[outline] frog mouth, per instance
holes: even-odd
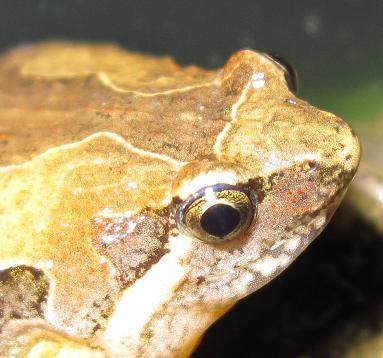
[[[258,249],[249,243],[248,247],[242,249],[251,251],[251,258],[247,261],[234,264],[228,273],[227,269],[222,269],[221,272],[215,272],[206,283],[210,288],[215,287],[219,288],[223,281],[228,281],[233,288],[230,294],[232,297],[226,297],[229,299],[237,300],[262,287],[282,272],[294,261],[323,230],[331,218],[336,209],[341,192],[334,196],[338,198],[331,197],[321,207],[302,216],[296,216],[294,225],[289,226],[284,229],[287,233],[276,240],[268,240],[259,245]],[[293,226],[300,229],[294,230]]]

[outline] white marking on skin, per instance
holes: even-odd
[[[187,197],[201,189],[201,188],[217,184],[218,183],[222,183],[234,185],[238,183],[238,175],[235,171],[225,170],[220,171],[219,169],[215,171],[211,171],[206,173],[202,173],[193,178],[192,180],[187,182],[187,185],[181,186],[178,193],[181,199],[186,199]]]
[[[289,263],[290,259],[288,255],[283,254],[276,258],[269,256],[267,256],[258,261],[251,265],[251,269],[252,268],[259,272],[264,276],[269,276],[273,274],[280,266],[284,267],[285,266]]]
[[[182,265],[182,259],[190,248],[190,239],[186,236],[181,235],[169,238],[169,247],[170,251],[161,258],[158,263],[152,266],[148,272],[131,286],[124,291],[120,300],[116,305],[114,312],[110,318],[103,337],[104,342],[112,352],[121,352],[121,346],[125,346],[129,345],[133,347],[143,344],[140,335],[146,324],[153,316],[154,313],[161,310],[161,306],[173,296],[176,288],[182,281],[186,273],[187,266]]]
[[[318,153],[312,153],[307,152],[309,153],[304,153],[294,156],[294,161],[300,162],[312,160],[319,160],[320,158]]]
[[[221,154],[221,149],[222,143],[230,129],[231,129],[233,125],[237,120],[237,113],[239,108],[245,100],[248,92],[251,86],[252,82],[250,81],[244,88],[242,92],[237,101],[233,105],[231,109],[231,121],[227,123],[223,129],[219,134],[214,145],[214,152],[219,158]]]
[[[105,208],[103,209],[95,215],[99,216],[108,217],[109,217],[115,213],[109,208]]]
[[[156,153],[147,151],[136,147],[131,144],[128,142],[122,137],[121,136],[111,132],[100,132],[94,135],[103,134],[114,139],[122,144],[132,152],[136,153],[140,155],[157,159],[161,160],[175,166],[179,168],[186,164],[186,162],[179,161],[166,155]]]
[[[264,77],[265,77],[264,73],[260,72],[256,73],[254,73],[251,78],[252,82],[252,85],[254,89],[259,89],[264,87],[266,82],[265,81]]]
[[[264,165],[265,175],[276,170],[274,169],[280,169],[278,170],[288,167],[290,167],[292,163],[297,162],[303,162],[307,160],[320,160],[320,158],[318,154],[310,153],[304,153],[290,158],[292,159],[286,160],[280,159],[279,157],[274,154],[276,153],[271,153],[273,154],[270,154],[266,161]]]
[[[76,196],[80,194],[84,191],[82,188],[77,188],[73,190],[72,189],[71,194],[74,196]]]
[[[99,212],[94,220],[97,224],[98,223],[102,222],[104,218],[112,219],[113,221],[106,224],[106,231],[111,230],[114,232],[111,234],[106,234],[101,236],[101,239],[104,243],[109,244],[116,240],[126,237],[126,235],[132,233],[135,229],[137,225],[138,221],[142,220],[142,217],[140,217],[135,221],[128,221],[127,224],[128,225],[127,230],[123,228],[122,224],[126,222],[126,219],[132,217],[132,211],[128,211],[121,213],[113,212],[109,209],[104,209],[100,212]]]
[[[273,246],[269,249],[273,251],[277,249],[281,246],[287,241],[285,240],[279,240],[278,242],[273,245]]]
[[[254,269],[260,272],[262,275],[267,276],[272,275],[270,274],[274,273],[278,266],[278,260],[272,257],[266,257],[254,263]]]
[[[62,222],[61,223],[60,221],[59,226],[64,227],[71,227],[72,225],[68,223]]]
[[[5,173],[11,170],[18,168],[22,168],[29,165],[35,161],[40,160],[53,155],[57,155],[59,153],[64,150],[73,149],[77,148],[79,145],[90,142],[93,140],[104,137],[111,139],[121,144],[131,152],[146,157],[154,158],[165,162],[177,168],[180,168],[186,164],[186,162],[179,161],[169,156],[148,151],[138,148],[127,142],[124,138],[117,134],[112,132],[98,132],[91,135],[80,141],[72,143],[67,144],[63,144],[53,148],[47,150],[43,153],[35,157],[30,161],[19,164],[13,164],[6,166],[0,168],[0,173]]]
[[[292,99],[288,99],[287,101],[289,104],[296,105],[297,103],[298,102]]]
[[[35,227],[35,232],[37,233],[41,233],[43,230],[45,226],[43,223],[38,223]]]
[[[135,229],[137,225],[137,222],[129,221],[128,224],[128,228],[126,232],[127,233],[132,233]]]
[[[177,93],[181,93],[193,90],[199,88],[215,86],[221,86],[222,82],[230,78],[239,65],[238,63],[233,69],[231,73],[221,79],[217,78],[209,82],[202,83],[183,87],[181,88],[177,88],[164,91],[149,93],[140,91],[128,90],[120,87],[114,84],[112,80],[109,77],[107,73],[103,72],[98,72],[97,75],[101,83],[117,92],[124,93],[129,93],[134,94],[138,96],[145,97],[152,97],[172,94]],[[205,108],[204,106],[200,106],[200,110],[204,110]]]
[[[209,187],[204,190],[206,200],[210,203],[214,203],[218,201],[218,200],[214,191],[213,188]]]
[[[54,264],[53,260],[40,260],[42,261],[37,261],[35,266],[39,269],[44,269],[51,270],[53,268]]]
[[[101,83],[117,92],[122,93],[130,93],[142,97],[152,97],[170,95],[170,94],[187,92],[199,88],[215,86],[219,86],[221,83],[221,81],[216,79],[210,82],[203,83],[187,86],[181,88],[177,88],[158,92],[150,93],[125,89],[114,84],[107,74],[103,72],[99,72],[97,75]]]
[[[129,190],[137,189],[138,188],[138,184],[135,182],[128,182],[127,186],[125,187]]]
[[[112,234],[108,235],[105,235],[101,236],[101,240],[106,244],[110,244],[111,243],[120,237],[120,235],[116,234]]]
[[[205,106],[202,105],[198,108],[202,111],[205,109]]]
[[[325,216],[321,216],[319,217],[315,220],[315,224],[314,224],[316,229],[318,229],[322,227],[325,223],[326,222],[326,218]]]
[[[285,250],[289,251],[290,252],[295,252],[298,248],[301,242],[301,241],[300,237],[295,237],[297,238],[293,238],[287,241],[285,245]]]
[[[282,162],[275,154],[270,154],[267,161],[265,163],[264,168],[270,170],[274,170],[275,168],[279,168]]]
[[[103,264],[108,262],[104,256],[100,256],[99,261],[100,264]]]
[[[133,211],[129,210],[122,212],[113,211],[112,209],[108,208],[104,208],[103,210],[99,211],[96,215],[96,217],[101,218],[99,217],[108,218],[114,218],[118,219],[118,221],[122,223],[124,220],[124,218],[129,218],[133,215]],[[100,219],[95,219],[95,221],[99,220]]]
[[[238,280],[235,283],[236,290],[240,291],[244,291],[246,294],[246,290],[250,283],[252,283],[254,279],[254,275],[249,272],[244,272],[246,273],[242,273]]]

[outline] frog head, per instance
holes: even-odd
[[[22,336],[28,348],[41,341],[55,342],[57,351],[64,347],[78,351],[79,338],[89,350],[97,347],[113,356],[187,355],[191,352],[208,326],[242,298],[258,289],[282,272],[324,228],[338,205],[357,169],[360,153],[359,141],[348,125],[335,115],[322,111],[295,97],[294,84],[285,66],[266,55],[247,50],[236,53],[221,70],[207,71],[191,66],[182,69],[170,60],[127,53],[113,46],[59,43],[48,43],[13,51],[4,57],[0,83],[11,83],[7,96],[1,97],[1,123],[10,139],[1,159],[0,178],[0,263],[4,279],[0,289],[11,311],[18,307],[22,321],[6,317],[2,339],[9,347]],[[19,291],[30,293],[28,306],[14,299]],[[21,284],[22,276],[30,281],[34,291]],[[26,113],[30,121],[27,130],[24,125]]]

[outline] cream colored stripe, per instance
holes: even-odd
[[[115,85],[106,72],[98,72],[97,75],[101,83],[117,92],[124,93],[129,93],[144,97],[152,97],[171,94],[178,93],[186,92],[194,89],[213,86],[217,86],[218,87],[222,85],[222,83],[231,77],[240,64],[237,64],[228,75],[224,77],[219,79],[219,76],[214,80],[210,82],[202,83],[194,85],[187,86],[164,91],[150,93],[146,92],[132,90],[128,90]]]
[[[158,263],[152,266],[147,273],[126,290],[117,304],[102,338],[103,344],[112,352],[124,352],[124,346],[129,348],[131,353],[146,343],[140,339],[146,324],[153,318],[154,313],[160,313],[162,305],[167,302],[172,298],[177,287],[182,281],[186,274],[187,266],[183,265],[181,260],[187,253],[190,249],[190,238],[182,235],[169,238],[169,245],[170,251],[161,258]]]
[[[11,165],[0,167],[0,173],[4,173],[15,168],[21,168],[29,165],[35,160],[40,159],[54,155],[64,150],[76,148],[78,146],[91,141],[98,138],[105,137],[112,139],[117,142],[121,144],[131,152],[138,154],[142,156],[153,158],[166,162],[171,165],[179,168],[186,164],[186,162],[179,161],[169,156],[148,151],[138,148],[134,146],[128,142],[121,136],[115,133],[111,132],[98,132],[91,135],[80,141],[72,143],[67,144],[63,144],[49,149],[43,153],[35,157],[31,160],[20,164]]]
[[[213,148],[214,149],[214,153],[219,157],[220,157],[222,144],[228,133],[231,128],[236,121],[237,123],[237,113],[239,108],[244,101],[245,101],[247,94],[248,91],[251,87],[252,82],[250,81],[245,87],[239,97],[238,101],[234,103],[231,109],[231,121],[227,123],[223,129],[219,134],[217,137],[216,141]]]
[[[169,90],[151,93],[144,92],[132,90],[128,90],[120,87],[114,84],[107,74],[103,72],[100,72],[97,74],[100,81],[106,86],[112,89],[117,92],[124,93],[129,93],[134,94],[138,96],[145,97],[152,97],[172,94],[186,92],[194,89],[199,88],[214,86],[218,86],[221,84],[221,80],[216,80],[209,82],[177,88]]]
[[[136,147],[131,144],[122,137],[120,135],[110,132],[99,132],[102,134],[109,136],[109,137],[114,139],[122,144],[132,152],[144,156],[161,160],[170,164],[177,167],[181,167],[186,164],[186,162],[180,161],[177,160],[169,156],[149,151],[144,150]]]

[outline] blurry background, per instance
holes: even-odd
[[[383,75],[383,2],[379,0],[320,0],[283,1],[251,0],[237,1],[229,0],[46,0],[0,0],[0,50],[16,45],[45,39],[60,38],[99,41],[113,41],[133,50],[172,56],[183,65],[193,63],[207,67],[221,67],[230,54],[241,48],[250,48],[269,52],[273,51],[288,56],[300,72],[302,94],[315,98],[319,94],[325,98],[333,97],[335,87],[339,91],[361,90],[366,81],[378,81],[377,75]]]
[[[381,235],[383,224],[383,189],[382,185],[383,154],[383,0],[304,0],[298,1],[243,0],[211,0],[0,0],[0,51],[13,46],[48,39],[63,39],[117,42],[128,49],[155,54],[172,56],[181,64],[195,64],[211,68],[222,66],[230,54],[241,48],[248,48],[285,55],[297,68],[300,79],[299,95],[322,108],[336,113],[351,123],[361,137],[364,145],[363,166],[349,197],[327,229],[295,264],[271,284],[241,303],[209,331],[195,356],[288,357],[304,356],[319,357],[367,356],[363,349],[367,344],[369,357],[378,357],[376,350],[383,346],[380,333],[383,328],[383,240]]]

